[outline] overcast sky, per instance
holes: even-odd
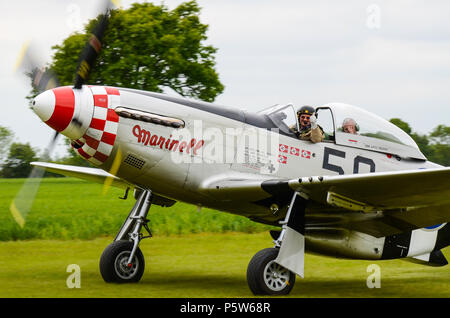
[[[199,0],[202,22],[209,25],[207,43],[219,48],[216,55],[217,67],[221,82],[225,85],[224,93],[216,98],[216,103],[253,110],[258,110],[277,103],[311,104],[316,106],[331,102],[343,102],[362,107],[387,119],[399,117],[408,122],[416,132],[427,133],[439,124],[450,125],[450,18],[450,1],[369,1],[359,0],[349,1]],[[35,147],[44,149],[53,133],[28,107],[25,97],[31,88],[25,78],[14,73],[14,66],[23,43],[29,39],[37,48],[44,63],[51,60],[51,46],[57,44],[98,13],[100,1],[70,0],[12,1],[0,0],[0,62],[0,91],[2,99],[0,125],[12,128],[19,142],[29,142]],[[184,1],[166,0],[165,4],[171,9]],[[127,8],[133,1],[122,1],[122,5]],[[58,154],[64,154],[64,147],[58,146]]]

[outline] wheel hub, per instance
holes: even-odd
[[[123,279],[131,279],[137,272],[137,270],[139,266],[139,262],[137,258],[133,256],[133,261],[132,263],[128,263],[128,259],[130,255],[130,251],[124,251],[117,255],[115,262],[115,271],[117,275]]]
[[[274,291],[280,291],[286,287],[286,285],[289,285],[289,279],[290,275],[288,270],[275,262],[276,261],[270,261],[266,266],[264,272],[264,281],[267,287]]]

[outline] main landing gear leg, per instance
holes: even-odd
[[[304,276],[304,247],[305,243],[304,239],[305,231],[305,210],[307,202],[303,195],[295,192],[293,196],[287,213],[284,221],[280,222],[282,229],[281,233],[275,241],[275,247],[262,250],[253,257],[248,266],[247,273],[247,280],[250,290],[256,295],[284,295],[289,294],[293,287],[295,282],[295,273],[302,277]]]
[[[150,190],[142,190],[139,195],[134,206],[130,212],[127,218],[113,242],[104,251],[100,260],[100,272],[105,282],[114,282],[118,283],[137,282],[141,279],[145,268],[145,263],[143,255],[138,246],[142,239],[151,237],[152,235],[147,225],[148,222],[147,217],[148,212],[151,205],[152,193]],[[140,232],[143,226],[148,233],[148,236],[144,236]]]

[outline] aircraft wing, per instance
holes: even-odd
[[[31,162],[31,165],[45,169],[49,171],[70,177],[74,177],[93,182],[125,189],[129,188],[132,189],[140,187],[111,174],[101,169],[95,168],[66,165],[43,162]],[[161,196],[156,193],[153,193],[152,200],[152,204],[159,205],[165,207],[169,207],[176,203],[174,200]]]
[[[70,177],[74,177],[98,183],[104,184],[107,178],[111,178],[109,179],[112,180],[111,186],[125,189],[134,187],[135,186],[103,170],[95,168],[84,167],[68,165],[57,164],[44,162],[31,162],[31,165],[42,168],[48,171],[64,175]]]
[[[450,168],[439,168],[435,169],[415,170],[346,175],[303,178],[289,182],[289,186],[294,189],[302,190],[309,194],[310,198],[316,201],[338,206],[342,205],[353,210],[368,211],[436,205],[450,203]],[[348,203],[344,202],[347,198]]]
[[[333,220],[333,226],[356,230],[378,237],[390,235],[450,221],[450,167],[424,170],[414,170],[347,175],[310,177],[288,180],[219,180],[208,185],[208,193],[219,198],[249,199],[256,203],[269,203],[274,201],[279,204],[288,204],[294,191],[300,191],[308,195],[310,202],[310,219]]]

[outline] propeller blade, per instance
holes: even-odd
[[[25,224],[28,215],[32,207],[34,200],[36,196],[43,176],[45,172],[43,168],[34,167],[10,205],[10,211],[13,217],[22,229]],[[56,132],[42,156],[44,160],[48,160],[54,148],[57,139],[59,135],[58,132]]]
[[[121,162],[122,158],[122,154],[120,148],[119,148],[117,152],[113,162],[110,170],[109,173],[114,176],[115,175],[116,175],[120,167]],[[113,181],[113,178],[111,177],[107,177],[105,180],[103,187],[103,195],[105,195],[109,189]]]
[[[74,88],[80,89],[87,79],[98,56],[102,46],[101,42],[108,24],[111,10],[113,5],[119,7],[121,2],[117,0],[105,0],[103,12],[99,22],[94,28],[90,38],[80,55],[80,61],[77,69]],[[60,86],[60,83],[55,73],[47,67],[39,67],[35,56],[31,53],[35,51],[30,48],[30,42],[24,44],[20,54],[16,66],[16,70],[21,70],[26,72],[32,79],[32,86],[36,93],[40,93],[47,90]],[[20,227],[24,226],[28,215],[32,206],[43,176],[46,171],[35,166],[14,199],[10,205],[10,212]],[[49,159],[57,140],[59,133],[56,131],[44,153],[43,157],[44,161]],[[120,164],[121,153],[119,149],[111,171],[116,173],[119,168]],[[104,193],[106,193],[113,180],[105,180]]]
[[[99,22],[94,28],[89,39],[84,48],[80,56],[79,63],[76,73],[74,88],[80,89],[88,77],[101,50],[102,46],[102,40],[105,32],[108,26],[110,16],[110,12],[113,6],[119,7],[120,1],[116,1],[106,0],[106,4],[102,14]]]
[[[32,74],[33,82],[33,87],[40,93],[53,88],[60,86],[60,83],[56,75],[52,70],[44,68],[38,68],[34,69]]]
[[[36,50],[31,45],[29,41],[23,44],[23,46],[20,53],[15,67],[16,71],[21,71],[28,75],[32,80],[32,86],[36,93],[40,93],[49,89],[54,88],[60,86],[60,83],[55,73],[51,70],[45,67],[39,65],[38,60],[35,53],[33,54]]]
[[[23,72],[32,78],[32,86],[36,93],[39,93],[59,86],[60,84],[59,80],[54,72],[45,67],[38,66],[35,50],[28,41],[23,46],[20,52],[18,60],[15,68],[17,72]],[[41,180],[45,172],[46,171],[42,169],[34,167],[14,199],[12,201],[10,205],[10,211],[13,217],[19,225],[22,228],[25,224],[27,216],[30,211],[40,185]],[[42,156],[44,160],[48,160],[56,144],[59,133],[55,132],[47,147]]]

